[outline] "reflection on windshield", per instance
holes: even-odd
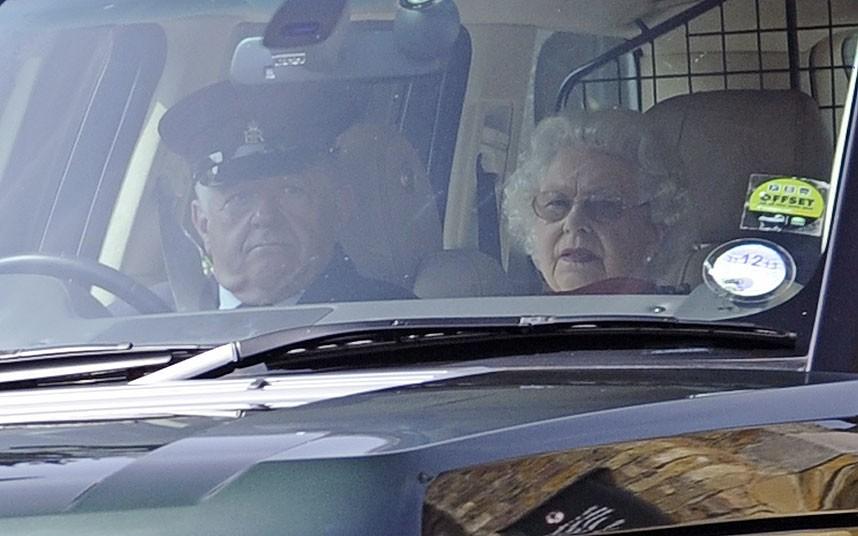
[[[546,15],[549,2],[533,2],[532,13],[510,11],[495,20],[465,1],[439,0],[426,6],[365,0],[324,4],[316,13],[278,13],[281,2],[225,2],[187,6],[160,0],[135,7],[130,3],[6,1],[1,13],[0,53],[0,218],[0,294],[9,340],[0,340],[1,349],[98,341],[200,342],[215,311],[236,310],[257,317],[230,328],[229,339],[249,336],[278,323],[262,311],[329,304],[352,320],[409,316],[549,314],[559,306],[566,315],[628,314],[715,320],[771,311],[771,325],[801,332],[795,324],[814,319],[779,316],[778,306],[799,296],[811,303],[825,228],[837,191],[831,185],[833,151],[846,97],[858,21],[855,6],[834,9],[801,0],[797,24],[788,31],[784,11],[763,6],[758,14],[741,0],[727,0],[711,10],[658,11],[647,2],[628,2],[629,13],[659,29],[638,37],[621,17],[600,10]],[[184,329],[144,328],[142,317],[173,314]],[[289,16],[314,23],[319,32],[302,33]],[[641,45],[632,51],[622,37],[635,36]],[[790,42],[801,42],[797,66]],[[832,31],[818,30],[823,14]],[[380,309],[364,302],[389,302]]]

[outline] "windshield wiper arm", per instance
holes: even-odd
[[[579,343],[574,349],[626,346],[655,338],[662,342],[684,340],[704,340],[716,345],[733,347],[774,348],[794,348],[797,338],[796,333],[743,323],[697,323],[680,321],[672,318],[622,317],[567,318],[561,317],[517,316],[494,318],[395,320],[323,325],[288,329],[225,344],[135,380],[132,384],[145,384],[207,376],[217,372],[226,373],[241,367],[260,363],[284,365],[316,365],[338,359],[346,355],[418,351],[441,346],[469,346],[477,350],[468,354],[468,359],[477,359],[513,350],[525,343],[527,353],[537,353],[554,349],[570,349],[570,338]]]

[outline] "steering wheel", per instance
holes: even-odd
[[[0,258],[0,274],[19,274],[42,275],[64,280],[69,279],[101,288],[113,294],[141,313],[148,314],[170,312],[170,307],[160,298],[150,290],[125,274],[108,266],[93,261],[77,258],[35,254]]]

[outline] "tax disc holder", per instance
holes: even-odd
[[[703,278],[705,283],[714,293],[738,304],[755,305],[775,299],[785,293],[796,282],[797,270],[794,258],[785,248],[770,240],[758,238],[740,238],[723,244],[711,251],[703,264]]]

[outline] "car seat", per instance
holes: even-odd
[[[512,286],[506,273],[496,259],[476,249],[452,249],[434,252],[428,256],[418,265],[413,290],[419,298],[445,298],[475,296],[501,296],[513,294]]]
[[[344,171],[350,174],[349,178],[355,197],[355,210],[350,224],[341,235],[343,246],[361,273],[411,289],[421,298],[443,298],[469,296],[503,295],[509,293],[509,285],[504,271],[496,260],[476,250],[465,249],[443,250],[440,216],[436,199],[424,167],[416,151],[401,132],[390,126],[368,123],[353,126],[339,137],[338,148]]]
[[[858,32],[852,31],[842,31],[822,39],[811,48],[809,55],[809,77],[811,93],[821,107],[825,107],[822,114],[823,119],[831,132],[834,132],[835,118],[839,121],[848,91],[850,76],[855,57],[856,42],[858,42]]]
[[[359,123],[341,134],[338,140],[338,155],[353,197],[353,212],[347,226],[342,230],[340,238],[344,248],[362,274],[407,288],[412,288],[415,268],[428,253],[440,250],[442,238],[440,216],[428,177],[417,153],[401,133],[393,126],[370,123]]]
[[[793,90],[723,90],[677,96],[660,102],[646,112],[660,130],[664,140],[680,158],[690,192],[693,223],[698,226],[698,238],[676,277],[680,285],[694,288],[702,281],[701,267],[707,253],[712,247],[741,236],[740,225],[750,175],[756,173],[801,176],[825,181],[829,179],[833,151],[830,131],[822,120],[818,104],[809,95]]]

